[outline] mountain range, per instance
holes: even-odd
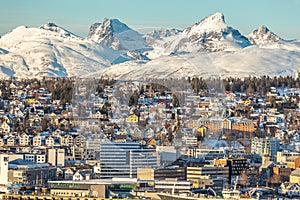
[[[37,28],[22,26],[17,27],[0,38],[0,78],[19,77],[23,78],[51,76],[56,77],[100,77],[107,76],[118,79],[166,78],[170,77],[177,78],[191,76],[199,76],[206,77],[217,76],[222,77],[233,76],[242,77],[246,76],[279,75],[292,75],[298,70],[300,62],[300,40],[285,40],[269,30],[266,26],[262,26],[245,36],[236,29],[226,24],[224,15],[220,13],[215,13],[182,30],[176,29],[167,29],[163,28],[144,34],[139,33],[117,19],[106,19],[101,23],[93,23],[89,29],[87,38],[82,38],[63,28],[53,23],[47,23]]]

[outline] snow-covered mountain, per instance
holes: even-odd
[[[162,29],[152,31],[148,33],[145,35],[147,43],[151,45],[153,45],[158,41],[162,41],[169,37],[178,35],[178,34],[182,32],[182,30],[176,29],[170,29],[160,28]]]
[[[247,47],[251,45],[247,38],[241,35],[239,31],[225,24],[225,18],[223,14],[219,13],[214,14],[209,16],[205,18],[191,27],[184,29],[183,34],[187,37],[188,41],[187,45],[192,45],[197,49],[198,46],[203,46],[206,50],[213,51],[234,50]],[[178,44],[182,43],[186,43],[181,41]],[[177,48],[179,49],[182,47],[178,46]]]
[[[274,33],[269,30],[266,26],[261,26],[261,27],[255,30],[247,36],[250,42],[255,45],[256,44],[262,44],[276,42],[283,41],[283,39],[278,36]]]
[[[93,72],[109,66],[113,63],[118,63],[134,59],[129,55],[114,50],[103,46],[96,43],[79,37],[53,23],[48,23],[36,28],[30,28],[23,26],[18,27],[0,38],[0,77],[7,77],[14,76],[21,77],[54,76],[62,77],[69,76],[78,76],[87,73]]]
[[[94,23],[90,28],[88,35],[88,39],[92,40],[103,45],[111,48],[115,50],[136,51],[144,51],[145,49],[149,49],[149,47],[144,37],[136,31],[130,28],[125,24],[121,22],[117,19],[111,19],[105,18],[103,22],[101,23]]]
[[[52,23],[48,23],[36,28],[30,28],[23,26],[18,27],[0,38],[0,77],[8,77],[12,76],[23,77],[58,76],[82,76],[86,77],[109,76],[113,78],[124,79],[165,78],[174,77],[201,76],[205,77],[216,76],[237,76],[241,77],[251,75],[255,76],[268,75],[291,75],[300,68],[300,40],[287,41],[274,34],[264,26],[254,31],[246,37],[237,30],[227,25],[223,14],[215,13],[189,27],[182,30],[164,28],[142,35],[116,19],[106,19],[101,23],[93,24],[89,31],[88,38],[84,39]]]
[[[154,32],[147,35],[147,41],[151,41],[151,43],[154,48],[153,52],[149,52],[149,57],[154,58],[158,57],[162,55],[164,56],[176,52],[187,52],[208,51],[212,52],[223,51],[234,51],[238,49],[244,48],[251,45],[249,41],[245,36],[241,35],[239,31],[225,24],[225,18],[223,14],[219,13],[215,13],[205,18],[192,26],[187,28],[182,31],[173,31],[173,34],[167,34],[167,36],[161,36],[160,32]],[[161,37],[153,37],[157,35]]]
[[[206,78],[211,77],[227,77],[231,76],[235,77],[258,76],[267,75],[271,76],[280,75],[293,75],[295,71],[299,69],[300,63],[300,42],[298,41],[281,44],[267,44],[262,47],[255,45],[235,51],[221,51],[213,53],[205,52],[194,52],[186,54],[175,54],[167,56],[163,56],[154,60],[147,62],[142,62],[132,61],[115,65],[93,74],[92,76],[95,76],[95,74],[107,76],[125,80],[143,80],[149,78],[159,79],[188,77],[199,76]]]

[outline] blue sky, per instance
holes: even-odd
[[[0,35],[4,34],[10,30],[20,25],[33,26],[39,26],[47,22],[53,22],[65,28],[74,33],[84,37],[86,36],[90,25],[95,22],[101,22],[105,17],[112,18],[117,18],[131,27],[141,32],[161,27],[182,29],[191,25],[212,13],[219,12],[223,13],[227,24],[241,31],[242,34],[247,34],[262,25],[266,25],[271,30],[280,36],[286,39],[300,39],[300,0],[253,0],[249,1],[235,0],[185,0],[148,0],[63,0],[0,0],[1,5],[0,10],[1,15],[0,20]]]

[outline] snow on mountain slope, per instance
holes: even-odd
[[[212,52],[223,51],[234,51],[252,45],[249,41],[245,36],[241,35],[239,31],[228,26],[225,23],[224,15],[220,13],[215,13],[205,18],[199,22],[190,27],[185,29],[181,32],[172,35],[167,37],[161,37],[155,41],[158,42],[153,41],[156,38],[152,37],[152,43],[154,48],[153,51],[148,53],[150,58],[154,58],[176,52],[187,52],[208,51]],[[148,37],[152,34],[148,34]]]
[[[81,38],[52,23],[48,23],[38,28],[29,28],[22,26],[16,28],[2,37],[0,39],[0,63],[1,71],[0,76],[5,77],[15,76],[20,77],[45,76],[56,76],[60,77],[71,76],[77,76],[86,73],[92,72],[109,66],[109,65],[117,60],[127,61],[132,59],[126,55],[122,56],[121,53],[87,40]]]
[[[176,78],[192,76],[211,77],[226,77],[231,76],[238,77],[270,75],[268,76],[283,75],[293,75],[295,71],[299,68],[300,58],[300,42],[294,42],[275,46],[266,46],[262,47],[255,45],[233,52],[223,51],[211,53],[200,52],[196,52],[185,54],[175,54],[158,58],[158,59],[147,62],[131,62],[123,63],[109,67],[100,72],[94,73],[92,76],[96,74],[113,77],[126,80],[141,80],[147,78]]]
[[[265,26],[261,26],[261,27],[255,30],[247,36],[247,37],[252,44],[262,44],[266,43],[275,42],[283,41],[284,40],[272,32]]]
[[[176,29],[168,29],[162,28],[158,30],[155,30],[146,34],[145,36],[147,43],[154,49],[150,51],[148,51],[144,54],[147,55],[150,59],[154,59],[161,56],[169,55],[173,50],[168,49],[168,47],[174,40],[178,40],[178,36],[179,38],[182,33],[182,30]]]
[[[140,34],[136,31],[131,29],[125,24],[121,22],[117,19],[108,19],[106,17],[102,23],[94,23],[90,28],[88,35],[88,39],[92,40],[103,45],[111,48],[116,50],[133,51],[143,51],[150,48],[146,42],[145,38]]]
[[[293,76],[295,71],[299,70],[300,58],[300,45],[296,43],[290,44],[291,43],[284,44],[278,45],[267,45],[262,48],[259,46],[255,45],[233,52],[229,53],[223,52],[219,52],[210,56],[214,61],[215,65],[218,66],[219,70],[221,76],[231,76],[235,77],[256,76],[268,75],[271,76],[280,76],[278,75],[287,76],[285,75]]]
[[[213,51],[217,51],[228,50],[230,51],[246,47],[251,45],[247,38],[240,34],[239,31],[230,27],[225,24],[225,18],[223,14],[219,13],[215,13],[205,18],[191,27],[184,30],[183,32],[187,37],[192,45],[197,46],[198,44],[202,44],[206,50]]]
[[[48,23],[36,28],[18,27],[0,38],[0,78],[13,76],[20,77],[59,76],[82,76],[86,77],[105,76],[121,79],[167,78],[174,77],[201,76],[205,77],[218,76],[224,77],[229,76],[237,76],[242,77],[251,75],[255,76],[268,75],[291,75],[300,68],[300,40],[286,41],[280,38],[263,26],[248,35],[249,39],[241,35],[239,31],[225,24],[224,15],[220,13],[216,13],[207,17],[190,27],[183,30],[171,29],[162,29],[151,32],[143,36],[118,20],[114,19],[105,19],[103,23],[97,23],[91,26],[88,39],[83,39],[52,23]]]

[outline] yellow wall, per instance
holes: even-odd
[[[136,115],[131,115],[127,117],[126,120],[128,122],[138,122],[138,116]]]
[[[292,176],[291,174],[290,179],[290,183],[296,183],[300,184],[300,177],[298,176]]]
[[[154,169],[152,168],[138,168],[137,171],[137,178],[141,180],[154,180]]]
[[[227,160],[225,159],[215,159],[214,161],[214,165],[219,165],[223,166],[227,165]]]

